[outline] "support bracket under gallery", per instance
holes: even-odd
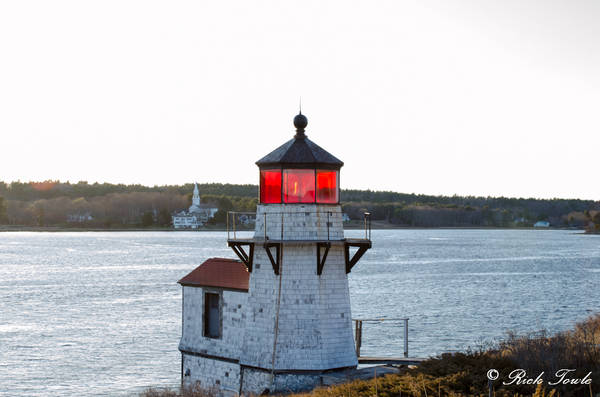
[[[249,273],[251,273],[253,269],[254,243],[252,242],[243,241],[229,240],[228,245],[245,265]],[[248,253],[244,250],[244,246],[248,246]]]
[[[277,242],[266,242],[263,246],[272,265],[275,274],[278,275],[280,274],[281,246],[281,243]],[[275,252],[272,251],[271,248],[275,248]]]
[[[347,240],[344,245],[345,262],[346,268],[346,273],[350,273],[352,269],[368,249],[372,248],[372,244],[370,240]],[[357,249],[351,257],[350,247]]]
[[[320,276],[322,273],[328,253],[331,246],[331,242],[317,242],[317,274]]]

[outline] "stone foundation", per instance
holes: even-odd
[[[291,373],[293,374],[283,373],[277,373],[273,375],[268,371],[245,367],[241,370],[243,374],[242,381],[242,389],[244,393],[260,394],[268,390],[270,394],[283,394],[295,392],[309,391],[322,384],[321,381],[321,374],[317,373],[311,374]]]
[[[269,394],[283,394],[287,393],[309,391],[323,384],[322,373],[309,371],[305,373],[299,372],[279,372],[272,375],[270,370],[241,366],[237,363],[222,360],[182,353],[183,375],[183,387],[198,387],[206,390],[217,391],[218,395],[226,397],[238,395],[241,391],[243,395],[259,395],[268,391]],[[333,376],[337,371],[327,371],[324,376]]]
[[[182,359],[183,371],[182,382],[184,387],[192,387],[197,386],[206,390],[218,390],[222,396],[234,396],[238,395],[240,388],[240,365],[237,363],[197,356],[182,353]]]

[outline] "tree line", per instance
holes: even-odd
[[[83,180],[75,183],[48,180],[41,182],[23,182],[19,181],[8,183],[0,181],[0,197],[10,200],[32,201],[38,199],[48,199],[61,197],[78,198],[82,197],[87,198],[107,195],[113,193],[130,193],[153,192],[189,195],[193,190],[195,184],[191,183],[180,185],[162,185],[146,186],[138,184],[133,184],[89,183]],[[202,194],[247,197],[257,197],[257,185],[241,185],[214,183],[198,184]]]
[[[124,227],[157,225],[170,226],[172,212],[186,209],[191,203],[193,184],[153,186],[79,182],[73,183],[56,181],[4,183],[0,181],[0,224],[54,226]],[[358,190],[341,190],[342,209],[352,220],[361,220],[364,212],[369,212],[373,221],[384,221],[395,225],[419,227],[486,226],[508,227],[517,226],[530,226],[537,221],[543,220],[548,221],[554,226],[589,227],[597,221],[600,226],[600,202],[588,200],[458,196],[435,196],[382,191]],[[211,223],[224,224],[227,211],[256,211],[258,186],[214,183],[198,184],[203,203],[211,204],[219,209]]]

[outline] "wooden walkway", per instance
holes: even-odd
[[[397,357],[378,357],[360,356],[358,359],[359,364],[385,365],[417,365],[426,359],[425,358]]]
[[[388,365],[375,365],[367,367],[352,369],[336,372],[328,373],[321,375],[321,384],[324,386],[336,385],[350,382],[357,379],[366,380],[384,376],[388,374],[393,374],[398,373],[399,369],[398,365],[416,365],[425,359],[423,358],[401,358],[385,357],[381,358],[371,357],[362,357],[358,359],[360,364],[372,364],[385,362]],[[362,359],[368,359],[364,363]]]

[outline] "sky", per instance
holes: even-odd
[[[254,162],[294,136],[292,121],[302,97],[302,112],[308,117],[307,137],[345,162],[341,175],[341,187],[426,194],[600,199],[598,176],[600,137],[600,1],[349,1],[130,1],[56,1],[0,1],[0,181],[60,180],[161,185],[193,182],[258,183],[258,171]]]

